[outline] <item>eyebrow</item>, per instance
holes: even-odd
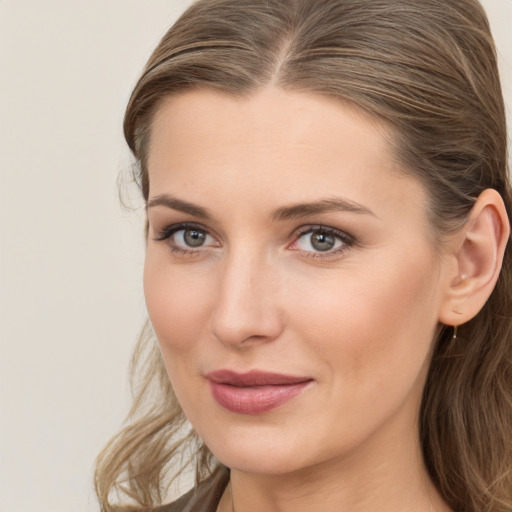
[[[275,211],[271,218],[275,221],[282,221],[306,217],[311,215],[337,211],[349,212],[353,213],[371,215],[377,217],[370,209],[356,202],[340,197],[331,197],[308,203],[301,203],[281,208]]]
[[[300,203],[280,208],[274,211],[271,217],[274,222],[279,222],[306,217],[312,215],[335,211],[339,211],[369,215],[377,217],[370,209],[356,202],[340,197],[331,197],[308,203]],[[149,200],[147,205],[147,209],[157,206],[164,206],[168,208],[183,212],[204,220],[213,220],[213,216],[208,209],[180,199],[164,194],[155,197]]]
[[[157,206],[163,206],[186,213],[204,220],[211,220],[214,218],[209,211],[205,208],[198,206],[186,201],[172,197],[168,195],[164,194],[155,197],[149,200],[146,208],[148,209]]]

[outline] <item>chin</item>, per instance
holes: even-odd
[[[276,475],[290,473],[298,470],[308,463],[304,460],[304,441],[295,440],[282,432],[278,433],[273,429],[253,429],[226,429],[223,435],[213,435],[211,431],[205,436],[199,434],[212,453],[221,463],[230,468],[246,473]],[[303,454],[299,459],[298,454]]]
[[[280,454],[276,454],[268,449],[264,450],[259,449],[251,452],[247,451],[243,453],[222,453],[217,457],[223,464],[231,469],[248,474],[273,475],[283,475],[293,473],[305,468],[297,462],[297,455]]]
[[[225,429],[223,436],[214,436],[210,434],[204,441],[216,458],[223,464],[229,468],[246,474],[283,476],[300,473],[314,467],[318,468],[325,463],[329,466],[334,454],[343,458],[343,453],[350,453],[350,443],[346,446],[323,446],[319,437],[316,443],[312,441],[312,436],[300,431],[293,433],[285,429],[278,430],[274,424],[274,427],[243,429]],[[355,445],[359,441],[354,440]]]

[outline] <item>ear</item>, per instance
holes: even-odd
[[[475,317],[487,301],[493,290],[501,269],[505,249],[510,233],[510,226],[505,206],[499,193],[492,189],[487,189],[480,194],[471,211],[468,219],[461,231],[456,237],[451,254],[456,264],[450,264],[445,293],[441,306],[439,321],[447,325],[461,325]]]

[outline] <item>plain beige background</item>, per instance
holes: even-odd
[[[0,0],[0,453],[0,512],[92,512],[98,510],[91,488],[92,465],[96,453],[121,422],[128,405],[127,364],[144,312],[141,279],[143,261],[142,214],[124,214],[118,204],[116,181],[119,170],[127,167],[128,158],[121,131],[123,110],[134,82],[154,45],[190,0]],[[499,48],[507,102],[512,106],[512,0],[484,0]]]

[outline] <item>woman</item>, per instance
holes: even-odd
[[[149,320],[133,360],[137,387],[129,424],[100,455],[95,482],[103,510],[151,510],[163,503],[168,485],[190,458],[196,464],[197,488],[161,511],[367,511],[512,511],[512,365],[509,231],[510,193],[506,171],[506,127],[494,47],[484,12],[477,0],[197,0],[156,47],[131,97],[125,116],[125,136],[138,164],[137,177],[147,206],[148,224],[144,281]],[[114,492],[126,506],[110,504]]]

